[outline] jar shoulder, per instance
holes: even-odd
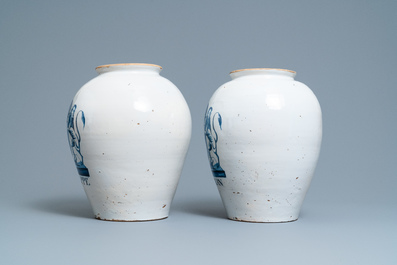
[[[233,80],[224,84],[217,89],[212,96],[209,102],[209,106],[232,109],[239,109],[246,108],[251,109],[263,106],[271,108],[277,105],[289,108],[307,108],[321,112],[320,104],[313,92],[308,86],[301,82],[293,80],[266,80],[250,79],[246,78],[245,80]]]
[[[246,79],[244,80],[233,80],[226,83],[220,86],[213,94],[211,99],[216,99],[220,97],[236,97],[236,99],[242,100],[245,98],[250,97],[265,96],[270,94],[272,95],[276,94],[288,96],[289,95],[297,96],[298,95],[311,97],[315,95],[310,88],[305,84],[301,82],[294,80],[272,80],[250,79]]]
[[[92,79],[82,86],[80,90],[88,89],[94,87],[100,88],[104,87],[108,88],[109,86],[114,87],[122,87],[126,86],[139,87],[137,86],[146,87],[154,86],[157,87],[164,87],[170,89],[177,89],[177,87],[170,81],[162,76],[155,74],[132,74],[124,73],[111,72],[102,74]]]
[[[150,111],[162,111],[167,113],[172,112],[179,112],[183,115],[190,117],[190,111],[186,101],[181,92],[172,82],[165,78],[158,75],[154,77],[133,75],[115,74],[111,73],[102,74],[89,81],[78,90],[73,100],[73,104],[78,104],[80,108],[97,110],[101,109],[108,112],[139,111],[143,112]]]

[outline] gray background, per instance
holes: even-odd
[[[0,117],[2,145],[0,153],[0,264],[157,264],[397,264],[396,127],[397,19],[397,1],[0,1],[0,82],[1,92]],[[161,221],[137,223],[115,223],[95,220],[80,183],[68,146],[66,134],[66,114],[73,96],[84,83],[96,76],[94,69],[98,65],[125,62],[145,62],[163,65],[162,75],[178,86],[190,106],[193,122],[193,135],[186,162],[169,218]],[[318,97],[323,111],[324,132],[322,149],[317,169],[298,222],[279,224],[254,224],[231,221],[227,219],[209,168],[202,131],[205,108],[214,90],[231,79],[227,74],[233,70],[253,67],[270,67],[285,68],[297,71],[296,79],[308,85]]]

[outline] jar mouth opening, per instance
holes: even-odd
[[[243,69],[235,70],[229,73],[231,74],[244,71],[260,71],[264,70],[264,71],[268,70],[279,71],[289,72],[293,74],[296,74],[296,72],[291,70],[286,69],[274,68],[246,68],[248,69]]]
[[[100,70],[108,68],[115,66],[147,66],[158,67],[161,71],[162,67],[160,66],[155,64],[143,63],[119,63],[117,64],[111,64],[101,65],[95,68],[96,70]]]

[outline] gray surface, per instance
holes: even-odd
[[[397,228],[396,127],[397,17],[396,1],[141,1],[0,1],[0,82],[1,92],[0,117],[2,144],[0,155],[1,166],[0,191],[0,264],[9,264],[182,264],[397,264]],[[97,65],[122,62],[147,62],[164,66],[162,74],[180,88],[192,110],[193,134],[188,156],[169,219],[144,223],[114,223],[94,220],[70,154],[66,136],[66,114],[72,97],[83,84],[96,75],[94,69]],[[310,86],[322,104],[324,125],[323,145],[316,173],[298,221],[284,224],[251,224],[227,220],[208,165],[202,130],[204,111],[210,97],[217,87],[230,80],[227,72],[248,67],[278,67],[298,71],[296,79]]]

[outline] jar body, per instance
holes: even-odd
[[[305,85],[292,79],[295,74],[281,69],[251,69],[232,73],[233,80],[221,86],[210,99],[205,120],[205,135],[209,158],[214,177],[229,219],[253,222],[284,222],[296,220],[313,175],[319,154],[322,135],[322,122],[320,105],[312,91]]]
[[[97,70],[101,74],[87,83],[78,91],[72,102],[68,117],[68,133],[71,150],[87,196],[92,206],[96,218],[105,220],[126,221],[138,221],[162,219],[168,216],[172,200],[176,190],[191,137],[191,118],[188,106],[180,91],[169,81],[158,74],[161,68],[152,65],[128,64],[106,66]]]

